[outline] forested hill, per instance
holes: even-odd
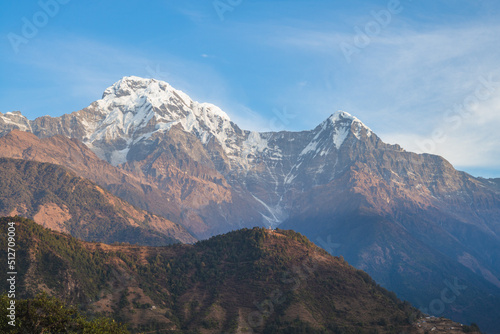
[[[129,324],[133,332],[169,329],[179,333],[246,333],[352,333],[384,333],[417,332],[410,324],[418,318],[419,312],[408,304],[400,301],[391,293],[377,286],[367,274],[350,266],[341,258],[333,257],[314,245],[305,237],[292,231],[256,229],[246,229],[219,236],[191,245],[173,245],[165,247],[148,247],[119,244],[111,245],[83,242],[68,235],[46,229],[30,220],[17,217],[0,219],[0,256],[5,258],[7,222],[12,221],[16,223],[18,298],[31,297],[41,291],[57,296],[66,302],[78,305],[87,313],[105,315]]]

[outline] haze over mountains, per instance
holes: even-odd
[[[427,308],[455,278],[468,288],[460,292],[452,303],[445,303],[440,313],[463,322],[477,321],[483,328],[500,328],[500,320],[495,316],[500,308],[500,192],[497,180],[479,179],[455,170],[444,158],[428,154],[418,155],[385,143],[358,119],[345,112],[336,112],[311,131],[293,132],[261,133],[242,130],[222,111],[214,105],[196,102],[164,82],[136,77],[125,77],[106,90],[101,99],[82,110],[56,118],[45,116],[30,121],[17,112],[0,115],[0,154],[5,157],[26,159],[60,164],[106,188],[111,192],[137,206],[181,224],[200,239],[243,227],[266,226],[295,229],[335,255],[343,255],[349,263],[368,272],[379,283],[421,308]]]

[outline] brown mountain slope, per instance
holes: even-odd
[[[82,239],[111,242],[121,242],[140,243],[152,245],[163,245],[175,242],[184,242],[191,243],[196,240],[182,227],[166,219],[136,208],[123,200],[119,199],[92,182],[79,177],[63,168],[56,165],[23,160],[0,158],[0,215],[18,215],[35,219],[41,224],[54,230],[70,233]]]
[[[232,191],[224,177],[214,169],[213,165],[207,156],[204,161],[198,161],[198,156],[205,154],[196,137],[182,131],[173,129],[178,134],[176,141],[160,138],[148,147],[136,147],[134,154],[143,156],[143,160],[130,162],[120,168],[114,166],[96,156],[88,147],[77,140],[58,135],[41,139],[30,133],[15,129],[0,138],[0,157],[13,158],[58,164],[71,170],[80,176],[95,182],[109,191],[132,204],[177,222],[181,222],[193,232],[207,237],[215,232],[224,232],[230,229],[240,228],[240,224],[235,224],[226,217],[225,212],[231,210],[238,212],[238,216],[245,212],[247,219],[255,221],[255,225],[261,225],[261,216]],[[227,221],[227,225],[214,229],[221,222]]]
[[[129,173],[113,166],[97,157],[88,147],[77,140],[58,135],[52,137],[40,139],[31,133],[15,129],[7,133],[0,140],[0,157],[20,159],[51,163],[63,166],[74,172],[78,175],[94,182],[129,202],[146,210],[161,214],[166,217],[170,216],[170,212],[176,210],[168,210],[162,209],[168,197],[167,193],[158,189],[154,184],[148,183],[146,179],[141,179],[133,173]]]
[[[351,142],[349,146],[340,148],[339,159],[345,167],[327,184],[318,186],[300,195],[289,217],[281,226],[304,234],[333,254],[341,254],[353,265],[368,272],[376,281],[419,308],[437,316],[441,315],[463,322],[477,322],[484,331],[494,333],[500,325],[500,319],[496,316],[500,307],[500,220],[500,195],[484,181],[456,170],[443,158],[427,154],[421,155],[402,151],[381,142],[373,142],[373,134],[371,139]],[[455,279],[468,288],[455,298],[452,303],[444,303],[439,295]]]
[[[342,259],[331,256],[301,235],[291,231],[257,229],[236,231],[191,245],[177,245],[166,247],[115,246],[82,242],[67,235],[49,231],[29,221],[16,218],[1,218],[0,223],[2,234],[0,254],[5,251],[5,233],[8,221],[15,221],[17,235],[20,297],[42,290],[80,304],[84,309],[107,314],[130,324],[136,330],[159,333],[168,330],[180,333],[419,333],[419,325],[430,320],[419,319],[419,312],[396,298],[393,294],[377,286],[367,274],[350,266]],[[435,324],[448,326],[442,333],[460,333],[464,330],[460,325],[439,318]],[[458,330],[448,330],[455,325]]]
[[[216,170],[213,163],[196,137],[175,127],[171,131],[175,138],[165,138],[155,135],[156,139],[146,147],[136,146],[131,154],[140,160],[131,161],[118,168],[99,158],[85,145],[77,140],[58,135],[41,139],[30,133],[15,129],[0,138],[0,157],[14,158],[52,163],[64,166],[81,176],[95,182],[121,198],[144,209],[163,216],[175,222],[180,222],[194,233],[205,237],[241,227],[238,221],[245,215],[246,225],[262,226],[262,218],[258,210],[246,194],[234,190],[227,182],[225,177]]]
[[[243,227],[256,226],[263,226],[262,217],[254,200],[244,191],[240,191],[228,182],[228,178],[216,169],[215,164],[212,160],[212,151],[206,151],[197,137],[184,131],[179,126],[175,126],[168,132],[172,135],[167,137],[155,133],[151,138],[151,144],[146,147],[136,146],[128,155],[135,157],[130,161],[123,164],[119,168],[136,175],[149,184],[153,184],[159,189],[169,194],[170,206],[164,204],[157,212],[175,214],[174,208],[180,208],[175,219],[180,222],[196,235],[202,238],[207,238],[215,234],[222,233]],[[218,144],[213,142],[212,146],[217,149]]]

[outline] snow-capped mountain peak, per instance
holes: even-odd
[[[22,131],[32,132],[30,121],[23,115],[18,111],[11,112],[7,112],[4,114],[0,113],[0,127],[10,130],[16,128]],[[0,130],[0,135],[2,132]]]
[[[141,104],[147,102],[154,107],[161,107],[161,105],[174,101],[188,107],[190,107],[193,102],[189,96],[183,92],[175,89],[168,83],[154,79],[146,79],[133,76],[124,77],[105,90],[102,99],[98,101],[100,107],[109,110],[116,106]]]
[[[331,149],[333,144],[338,151],[347,138],[351,132],[358,140],[361,139],[361,133],[365,130],[367,137],[371,136],[373,132],[357,118],[346,112],[342,111],[337,111],[322,123],[314,130],[315,134],[311,141],[308,144],[302,151],[300,155],[303,156],[309,154],[325,156]]]
[[[338,111],[332,115],[324,122],[328,122],[333,125],[333,140],[338,150],[347,137],[350,132],[359,140],[361,138],[361,134],[364,130],[368,138],[373,134],[372,130],[359,120],[359,119],[344,111]]]
[[[333,125],[337,127],[339,125],[346,127],[352,127],[354,124],[355,130],[354,128],[354,133],[359,140],[359,134],[362,129],[366,130],[367,136],[371,136],[373,132],[372,130],[359,120],[359,119],[344,111],[338,111],[331,115],[328,119]]]
[[[235,131],[228,115],[215,105],[193,101],[187,94],[174,88],[168,83],[154,79],[148,79],[132,76],[123,78],[105,90],[102,99],[97,101],[86,109],[92,116],[81,120],[86,132],[86,137],[82,140],[100,156],[115,165],[125,162],[130,147],[140,141],[149,139],[154,133],[168,131],[175,125],[180,124],[185,131],[193,133],[204,143],[208,142],[213,137],[218,141],[225,151],[229,153],[233,150],[232,146],[228,141],[230,134]],[[110,141],[117,142],[113,146],[113,152],[109,152]],[[101,151],[105,145],[108,149]]]
[[[135,104],[147,101],[154,107],[161,109],[162,106],[168,103],[179,104],[183,105],[188,108],[195,104],[199,106],[198,110],[205,114],[199,116],[206,116],[211,112],[213,116],[217,116],[223,119],[230,120],[228,115],[215,105],[208,103],[199,103],[191,99],[187,94],[180,90],[173,88],[169,83],[159,80],[142,78],[135,76],[128,76],[121,79],[111,86],[106,89],[100,102],[103,107],[110,106],[104,102],[113,102],[113,106],[120,105],[119,102],[127,102],[130,104]]]

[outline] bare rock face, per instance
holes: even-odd
[[[497,180],[479,179],[454,169],[452,165],[439,156],[407,152],[396,145],[388,145],[359,120],[345,112],[336,112],[311,131],[264,133],[241,130],[224,112],[214,105],[196,102],[164,82],[134,77],[125,77],[106,90],[101,99],[82,110],[58,118],[42,117],[30,122],[17,112],[0,115],[0,134],[4,135],[13,129],[31,132],[44,141],[75,139],[68,146],[84,146],[112,166],[101,167],[95,156],[86,176],[128,201],[184,225],[200,239],[242,227],[263,226],[290,228],[302,233],[332,253],[341,254],[350,262],[371,274],[381,284],[425,309],[439,293],[444,281],[459,276],[469,282],[469,290],[483,296],[492,296],[485,305],[500,305],[500,192]],[[444,314],[462,320],[472,313],[487,322],[488,311],[469,311],[476,306],[458,301],[460,307],[447,307]],[[70,149],[56,159],[78,171],[77,163],[66,157],[75,156]],[[426,279],[436,286],[434,290],[425,288]],[[107,175],[91,176],[100,168]],[[25,147],[22,154],[36,160]]]
[[[4,136],[13,130],[19,130],[28,132],[32,132],[31,126],[31,122],[27,118],[22,115],[20,111],[15,111],[13,112],[9,112],[4,115],[0,114],[0,136]]]

